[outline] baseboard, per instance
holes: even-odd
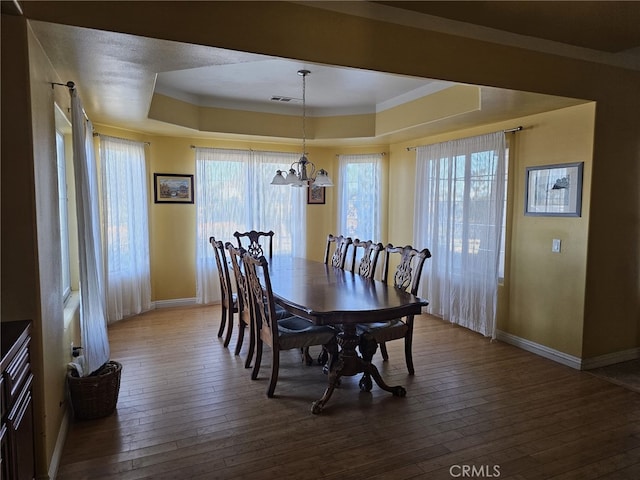
[[[496,333],[497,339],[505,342],[554,361],[578,370],[588,370],[640,358],[640,348],[635,348],[585,359],[564,353],[551,348],[511,334],[498,330]]]
[[[582,370],[582,359],[578,357],[571,355],[565,353],[537,343],[499,330],[497,330],[496,335],[497,339],[518,347],[530,352],[578,370]]]
[[[635,348],[626,350],[589,358],[582,360],[582,370],[588,370],[593,369],[640,358],[640,348]]]
[[[62,456],[71,420],[70,413],[70,408],[65,408],[65,412],[63,416],[59,431],[49,467],[48,474],[48,479],[55,479],[57,476],[58,470]]]
[[[198,299],[194,298],[187,298],[164,300],[159,300],[152,303],[152,309],[161,308],[166,308],[175,307],[196,305]]]

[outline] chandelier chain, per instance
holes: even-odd
[[[277,170],[271,184],[276,185],[288,185],[300,187],[308,187],[313,183],[316,187],[334,186],[325,169],[316,170],[314,163],[309,161],[306,155],[306,77],[311,71],[302,69],[297,72],[302,77],[302,154],[297,162],[292,163],[286,175],[282,170]]]
[[[303,72],[302,76],[303,84],[302,92],[303,112],[302,124],[303,142],[303,146],[302,155],[306,157],[306,79],[307,73]]]

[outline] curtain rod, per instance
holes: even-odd
[[[54,86],[65,86],[71,90],[75,89],[75,84],[73,81],[69,81],[65,83],[51,82],[51,86],[53,90]]]
[[[54,82],[50,82],[52,90],[56,86],[63,86],[67,87],[70,91],[76,90],[76,87],[74,82],[73,81],[69,81],[65,83]],[[87,121],[91,121],[90,120],[83,106],[82,111],[82,112],[84,116]],[[70,111],[70,107],[68,110]]]
[[[502,133],[514,133],[523,130],[524,127],[520,126],[514,128],[502,130]],[[414,150],[418,147],[417,146],[413,146],[411,147],[406,147],[407,152],[408,151]]]
[[[194,145],[190,145],[191,150],[192,149],[217,149],[221,150],[242,151],[250,151],[253,149],[245,148],[233,148],[213,147],[205,147]]]
[[[104,136],[114,138],[120,140],[130,141],[135,142],[142,143],[146,146],[150,146],[152,144],[149,142],[138,142],[138,141],[125,138],[112,136],[108,135],[101,134],[98,132],[93,132],[93,136],[96,137],[100,137]]]
[[[300,153],[298,152],[275,151],[267,150],[262,150],[249,148],[239,149],[241,148],[235,149],[231,148],[213,147],[202,147],[194,145],[190,145],[190,149],[198,149],[196,148],[205,149],[213,149],[222,150],[237,151],[260,152],[266,153],[285,154],[297,155]]]
[[[386,152],[373,152],[371,153],[367,153],[349,154],[335,154],[336,158],[337,157],[344,155],[355,155],[353,156],[362,155],[376,155],[376,154],[384,156],[386,155]]]

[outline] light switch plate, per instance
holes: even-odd
[[[559,239],[553,239],[552,242],[552,252],[555,253],[560,253],[561,249],[561,240]]]

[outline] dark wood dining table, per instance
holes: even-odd
[[[407,391],[401,386],[390,386],[385,383],[376,366],[363,360],[356,350],[360,342],[356,329],[358,323],[380,322],[421,313],[421,307],[428,305],[427,301],[380,281],[365,278],[356,274],[318,262],[302,258],[287,256],[274,256],[269,260],[269,273],[276,303],[294,314],[308,319],[319,325],[340,325],[337,341],[340,348],[338,359],[333,362],[328,374],[328,385],[322,397],[312,404],[312,413],[317,414],[321,413],[343,375],[352,376],[361,373],[369,373],[379,387],[395,396],[404,397]]]

